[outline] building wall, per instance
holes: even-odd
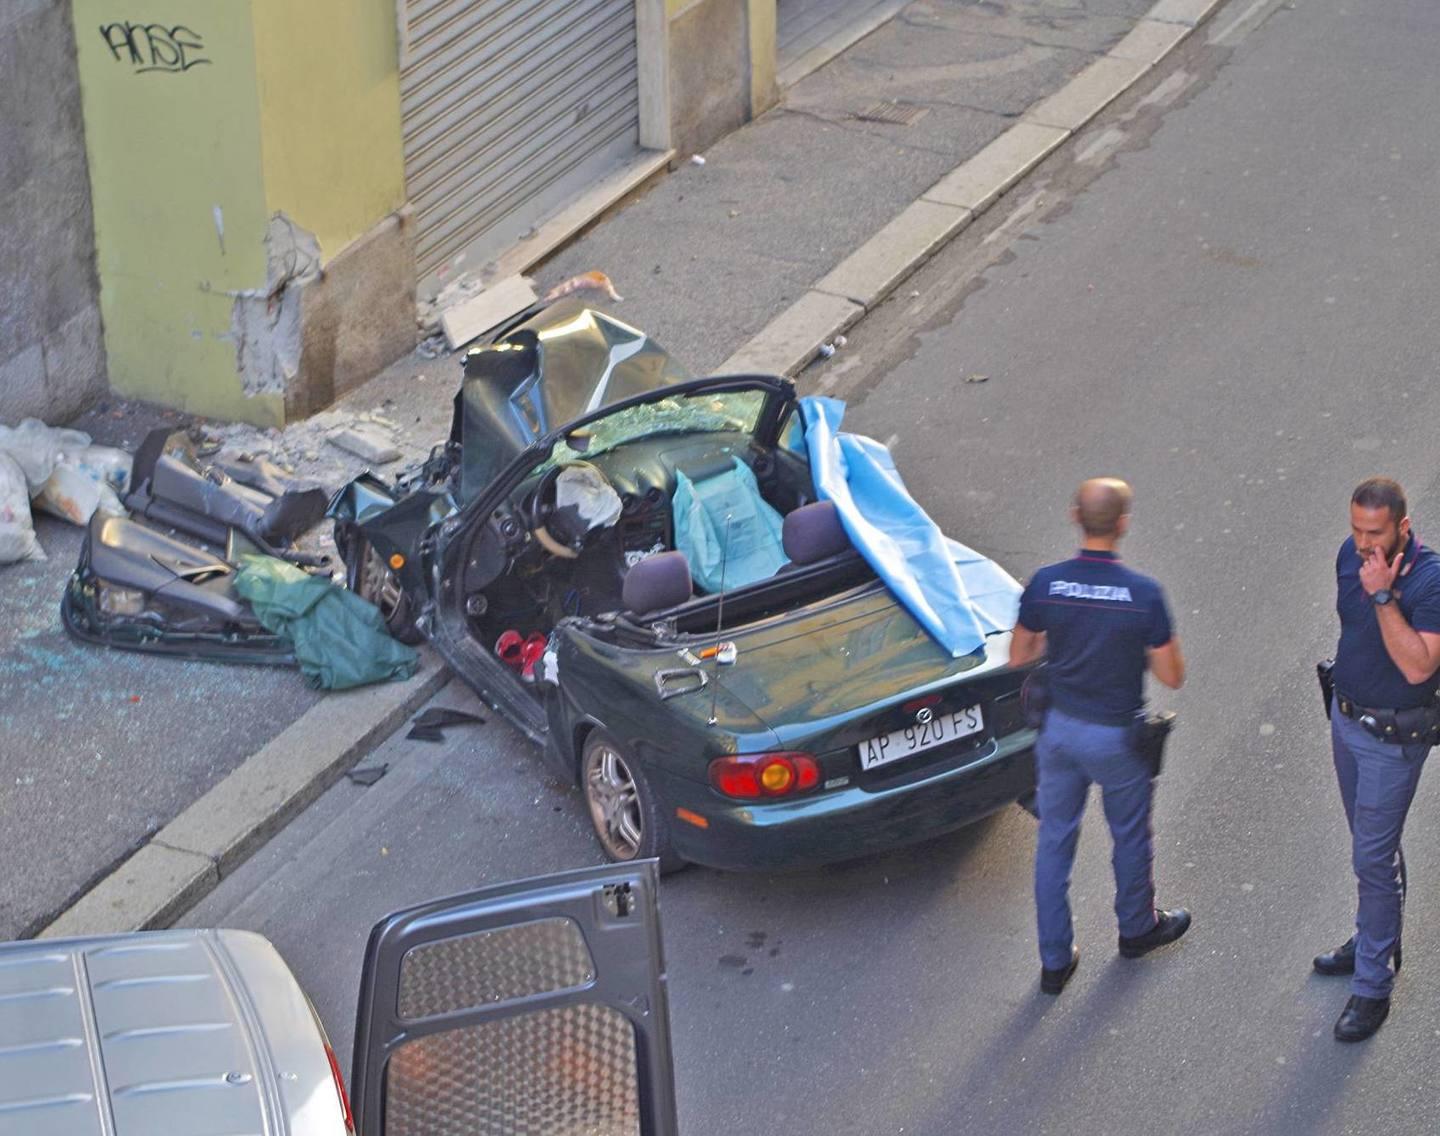
[[[105,357],[94,259],[92,217],[73,29],[67,0],[0,0],[0,424],[12,424],[30,415],[54,422],[66,420],[105,390]]]
[[[96,245],[112,385],[120,392],[205,414],[274,425],[337,394],[337,350],[308,350],[307,335],[342,336],[349,325],[362,327],[373,350],[350,363],[376,371],[414,342],[413,297],[391,302],[414,278],[393,213],[403,202],[394,8],[381,0],[73,0],[95,215]],[[372,252],[377,238],[400,251],[381,260],[394,276],[380,292],[342,285],[360,263],[345,254],[358,245]],[[378,311],[335,311],[336,296],[379,304]]]
[[[776,102],[775,63],[776,0],[666,0],[669,28],[672,145],[681,152],[699,152]]]

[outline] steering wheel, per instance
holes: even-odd
[[[565,559],[576,559],[584,547],[585,533],[576,534],[568,543],[557,538],[549,529],[555,508],[557,482],[562,471],[569,467],[569,463],[561,463],[546,471],[524,505],[522,512],[531,534],[549,554]]]

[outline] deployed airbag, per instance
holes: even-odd
[[[1014,628],[1021,587],[1000,565],[946,536],[909,494],[886,447],[872,439],[839,431],[845,407],[843,401],[811,395],[800,399],[806,445],[816,489],[821,499],[833,501],[851,541],[919,623],[955,658],[981,649],[988,633]]]
[[[782,517],[762,498],[754,474],[744,462],[734,457],[731,469],[695,482],[677,470],[677,484],[672,503],[676,548],[687,556],[695,584],[711,593],[737,588],[774,575],[787,560],[782,547]]]

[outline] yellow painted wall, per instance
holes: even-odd
[[[283,211],[300,226],[316,234],[326,260],[405,203],[395,0],[252,0],[260,111],[261,149],[266,204],[270,212]]]
[[[267,210],[259,163],[260,140],[253,35],[249,3],[235,0],[148,0],[118,5],[112,0],[74,0],[73,5],[94,213],[102,309],[111,382],[118,392],[208,414],[279,423],[284,411],[281,397],[246,398],[235,370],[235,348],[228,337],[232,302],[228,290],[264,287]],[[124,21],[157,29],[153,36],[113,26]],[[100,29],[109,27],[113,51]]]

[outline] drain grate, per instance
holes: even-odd
[[[906,126],[912,125],[927,113],[930,108],[926,106],[912,103],[903,103],[892,100],[883,100],[853,115],[857,120]]]

